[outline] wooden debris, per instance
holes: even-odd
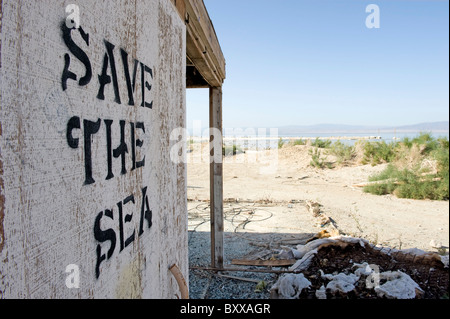
[[[234,276],[222,274],[218,273],[217,276],[230,279],[243,281],[257,283],[257,284],[261,282],[261,280],[247,278]]]
[[[276,267],[288,266],[292,266],[298,260],[292,259],[271,260],[253,260],[237,259],[233,259],[232,262],[233,265],[257,266]]]
[[[334,237],[340,235],[339,231],[336,229],[331,229],[329,230],[325,229],[315,235],[306,242],[307,243],[317,239]]]
[[[310,238],[307,242],[317,239],[323,238],[327,238],[341,235],[343,234],[338,228],[334,220],[328,216],[320,209],[321,205],[319,203],[311,201],[306,201],[306,204],[309,210],[313,215],[314,217],[318,219],[320,227],[326,227],[326,229],[322,231]]]

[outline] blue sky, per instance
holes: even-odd
[[[324,123],[391,126],[449,120],[449,1],[440,0],[419,1],[398,0],[370,1],[354,0],[204,0],[218,37],[227,63],[227,76],[223,88],[223,127],[279,127],[289,125],[310,125]],[[202,121],[202,127],[208,126],[208,89],[190,89],[187,93],[187,126],[192,127],[194,121]],[[378,4],[380,11],[380,29],[367,29],[366,24],[366,7],[370,4]]]

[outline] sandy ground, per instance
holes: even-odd
[[[437,250],[429,245],[431,241],[443,246],[449,247],[449,201],[439,201],[399,199],[392,195],[382,196],[367,194],[357,185],[368,181],[368,177],[384,169],[385,165],[379,165],[374,167],[370,165],[345,167],[330,169],[318,169],[310,167],[310,157],[307,146],[285,146],[270,156],[267,152],[248,151],[244,154],[226,157],[224,163],[224,198],[229,200],[225,205],[225,238],[236,237],[235,233],[245,236],[252,234],[252,241],[266,247],[273,239],[274,234],[278,234],[277,242],[291,238],[308,236],[321,230],[320,226],[306,207],[306,201],[311,200],[322,204],[321,210],[334,221],[341,232],[353,236],[365,238],[373,243],[400,249],[415,248],[431,251]],[[206,209],[202,201],[209,200],[209,161],[207,144],[194,143],[192,152],[188,154],[188,193],[190,217],[189,227],[191,231],[206,232],[210,229],[207,214],[202,214]],[[238,253],[226,252],[234,258],[244,255],[244,251]]]

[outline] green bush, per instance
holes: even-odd
[[[326,167],[331,169],[332,167],[331,163],[327,162],[326,162],[324,158],[321,158],[321,152],[319,148],[314,148],[314,150],[312,149],[309,150],[309,154],[310,154],[312,159],[311,160],[310,165],[316,168],[322,169]]]
[[[396,187],[394,183],[386,182],[388,183],[372,184],[364,187],[364,192],[369,193],[376,195],[384,195],[391,194],[395,191]]]
[[[299,145],[306,145],[306,141],[302,139],[297,139],[299,140],[295,140],[293,143],[294,146]]]
[[[223,146],[222,150],[222,154],[225,156],[229,156],[234,155],[241,153],[245,153],[240,147],[235,144],[231,145],[233,146]]]
[[[370,193],[378,195],[393,194],[401,198],[441,200],[449,200],[449,143],[447,138],[434,139],[428,133],[423,133],[413,139],[402,139],[402,143],[411,149],[415,145],[419,145],[422,152],[422,160],[434,160],[436,163],[436,172],[426,175],[423,174],[423,170],[420,169],[420,165],[412,169],[400,169],[392,163],[384,170],[378,174],[369,178],[369,181],[373,182],[380,181],[380,183],[375,183],[364,187],[364,191]],[[386,158],[391,160],[395,157],[390,155]],[[377,151],[371,153],[375,159]],[[382,150],[379,154],[383,154]]]
[[[280,136],[278,143],[278,149],[281,149],[284,145],[285,143],[281,137]]]
[[[395,158],[396,154],[395,150],[398,143],[389,143],[389,144],[384,141],[380,142],[366,142],[364,145],[364,156],[362,161],[364,165],[369,163],[373,166],[383,163],[388,163],[392,162]]]
[[[336,160],[339,165],[348,163],[356,157],[356,153],[355,148],[354,146],[346,145],[343,143],[339,141],[336,142],[331,145],[330,149],[329,147],[328,154],[336,156],[337,160]]]
[[[424,153],[422,154],[428,154],[433,151],[437,149],[439,145],[439,142],[435,139],[434,139],[430,133],[421,133],[416,137],[412,140],[412,144],[416,144],[424,147],[422,152]]]
[[[421,146],[422,153],[425,155],[430,153],[440,148],[448,148],[448,141],[446,138],[442,138],[434,139],[431,133],[421,133],[412,139],[406,137],[401,140],[401,143],[405,145],[410,149],[415,145]]]
[[[333,141],[327,140],[322,140],[318,138],[316,138],[316,140],[311,143],[311,147],[312,146],[319,148],[329,148],[331,146],[332,142]]]

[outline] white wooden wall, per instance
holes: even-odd
[[[186,67],[185,26],[170,0],[80,0],[72,1],[50,0],[28,1],[2,0],[1,17],[0,192],[0,298],[176,298],[180,296],[179,288],[169,269],[173,264],[177,265],[188,280],[186,177],[185,165],[172,163],[169,155],[171,146],[176,142],[169,139],[171,131],[178,127],[185,127],[185,71]],[[80,28],[69,29],[76,11],[65,12],[70,3],[79,7]],[[77,271],[67,265],[77,265],[79,273],[79,288],[75,288]]]

